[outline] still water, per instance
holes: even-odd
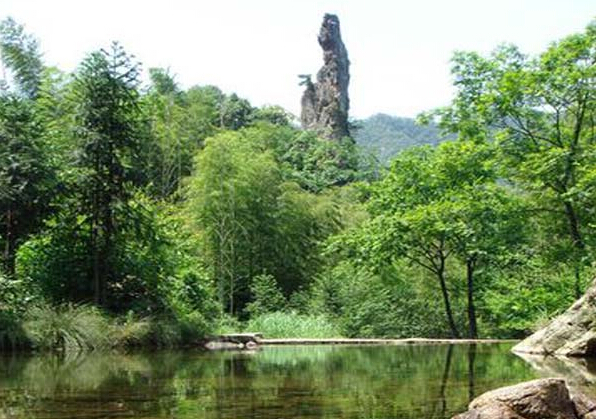
[[[116,354],[92,354],[76,356],[0,356],[0,418],[219,418],[223,419],[378,418],[447,418],[465,409],[469,400],[487,390],[537,377],[542,374],[528,363],[509,352],[511,344],[492,345],[431,346],[313,346],[267,347],[254,352],[185,352],[167,351],[154,353]]]

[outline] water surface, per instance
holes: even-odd
[[[222,419],[379,418],[447,418],[464,410],[472,398],[490,389],[538,377],[540,373],[524,361],[509,352],[511,345],[507,344],[478,345],[432,346],[311,346],[267,347],[252,353],[242,352],[225,352],[165,351],[156,353],[116,354],[13,356],[0,357],[0,418],[218,418]]]

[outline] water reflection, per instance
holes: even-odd
[[[154,354],[94,354],[62,358],[55,356],[22,357],[16,356],[0,358],[0,418],[79,418],[120,417],[143,418],[169,417],[184,418],[263,418],[267,419],[302,418],[447,418],[464,409],[472,397],[490,389],[537,377],[530,365],[509,353],[510,345],[459,346],[353,347],[321,346],[265,348],[253,353],[230,353],[162,352]]]
[[[519,354],[517,355],[530,365],[540,376],[559,377],[564,377],[571,388],[596,397],[596,359],[592,358],[574,358],[566,357],[544,356],[525,354]]]

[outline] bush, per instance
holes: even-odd
[[[185,230],[181,216],[173,214],[171,208],[161,207],[139,194],[129,203],[137,220],[130,228],[121,230],[114,238],[113,254],[110,259],[112,273],[106,286],[106,300],[103,308],[111,314],[120,315],[129,312],[135,313],[140,324],[121,323],[131,333],[129,337],[122,336],[123,341],[136,341],[142,338],[136,336],[145,328],[146,318],[159,319],[164,318],[177,326],[184,335],[207,334],[218,311],[215,301],[212,283],[197,254],[198,240]],[[92,282],[88,280],[92,271],[92,250],[89,246],[89,225],[65,210],[46,222],[46,230],[21,245],[17,253],[16,274],[18,280],[36,290],[53,306],[68,303],[78,304],[93,300]]]
[[[334,324],[324,315],[302,315],[295,312],[279,312],[268,313],[257,316],[249,321],[246,328],[247,331],[262,333],[264,337],[269,338],[332,338],[341,337],[341,333],[338,327]]]
[[[522,338],[530,334],[570,306],[575,299],[574,290],[574,273],[572,269],[561,266],[556,267],[536,266],[526,266],[518,270],[514,276],[505,274],[496,278],[493,287],[484,294],[485,306],[481,312],[481,319],[491,336],[503,338]]]
[[[267,274],[263,274],[254,277],[251,284],[250,289],[252,297],[252,302],[248,304],[246,309],[252,318],[262,314],[276,311],[284,310],[286,305],[286,301],[274,277]]]
[[[378,274],[371,273],[368,269],[355,266],[348,262],[343,262],[332,268],[316,279],[312,287],[310,309],[315,312],[325,314],[332,319],[341,329],[343,335],[354,338],[402,338],[422,336],[429,337],[441,337],[449,335],[443,312],[440,298],[430,297],[432,290],[424,288],[415,277],[416,272],[405,267],[389,268]]]
[[[226,334],[230,334],[237,333],[243,330],[243,326],[241,322],[237,318],[226,313],[223,313],[216,321],[215,329],[215,333],[219,335]]]
[[[106,317],[96,308],[85,305],[76,306],[71,304],[67,304],[56,307],[42,305],[34,307],[25,314],[25,320],[23,328],[34,349],[69,351],[74,350],[90,350],[110,347],[110,324]]]
[[[12,312],[0,310],[0,351],[13,350],[30,347],[30,342],[24,330],[22,329],[21,324],[17,316]]]
[[[180,318],[170,317],[160,317],[154,318],[148,317],[135,319],[131,312],[125,318],[115,322],[112,327],[111,334],[112,346],[117,347],[163,347],[170,348],[186,344],[196,343],[205,337],[211,328],[211,326],[199,311],[194,311]]]

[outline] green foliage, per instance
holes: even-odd
[[[318,278],[313,285],[310,305],[301,309],[325,314],[337,325],[346,337],[371,337],[405,338],[418,336],[437,337],[447,336],[443,324],[443,315],[439,300],[431,298],[432,290],[422,289],[406,278],[416,275],[414,271],[404,266],[399,268],[392,267],[379,274],[374,274],[364,267],[358,267],[348,262],[342,262]]]
[[[358,154],[353,140],[347,137],[337,141],[331,141],[319,138],[313,132],[302,132],[285,145],[280,158],[287,178],[296,182],[304,189],[314,192],[319,192],[331,186],[341,186],[356,180],[360,180],[357,172],[358,166]]]
[[[323,315],[314,315],[298,314],[294,312],[285,312],[277,311],[277,312],[262,314],[254,318],[250,319],[246,326],[246,330],[254,332],[261,332],[265,338],[334,338],[341,337],[341,333],[339,329]]]
[[[121,230],[115,240],[117,258],[113,260],[118,276],[108,289],[112,297],[106,307],[115,312],[126,312],[130,310],[145,315],[167,312],[179,319],[196,311],[200,312],[207,319],[214,318],[216,310],[213,301],[213,292],[208,278],[195,252],[198,245],[186,232],[177,215],[158,209],[139,194],[130,205],[137,217],[130,229]],[[54,303],[89,301],[93,293],[90,282],[86,280],[91,264],[87,224],[68,217],[62,218],[64,214],[60,213],[57,218],[50,220],[46,230],[20,247],[17,259],[17,276],[29,286]]]
[[[189,211],[199,229],[204,232],[206,256],[214,278],[218,281],[219,299],[229,313],[241,312],[248,301],[250,279],[264,271],[275,277],[286,295],[307,282],[319,262],[316,245],[338,229],[337,210],[333,201],[325,196],[315,196],[304,191],[295,184],[286,182],[281,168],[275,157],[276,133],[284,137],[288,132],[285,127],[257,126],[234,132],[224,132],[206,141],[205,147],[197,156],[196,173],[191,179],[188,187]]]
[[[553,267],[549,262],[545,267],[535,263],[520,266],[516,269],[517,277],[513,280],[507,276],[498,276],[493,286],[485,291],[484,299],[485,303],[484,312],[485,324],[492,330],[488,331],[492,336],[522,338],[542,327],[548,321],[569,307],[574,302],[574,284],[575,280],[573,270],[563,264]]]
[[[291,114],[279,106],[263,106],[265,107],[254,109],[252,116],[253,124],[258,121],[264,122],[279,126],[289,126],[291,122],[294,118]]]
[[[273,276],[266,274],[262,274],[254,277],[250,286],[251,296],[251,302],[247,305],[246,309],[250,316],[254,318],[262,314],[268,313],[284,309],[287,303]]]
[[[110,324],[97,308],[83,305],[77,306],[67,304],[58,307],[40,306],[34,307],[27,311],[23,328],[28,338],[34,348],[43,350],[76,351],[106,348],[110,345],[109,334]]]
[[[16,249],[30,233],[41,224],[40,218],[47,213],[50,196],[50,190],[54,183],[53,172],[46,159],[48,156],[41,138],[43,131],[36,115],[34,107],[30,101],[10,94],[0,95],[0,225],[0,243],[3,249],[1,261],[8,274],[14,272],[14,260]]]
[[[23,329],[20,320],[16,314],[12,312],[0,309],[0,352],[7,351],[12,351],[29,348],[31,344],[26,333]]]
[[[581,272],[591,260],[589,247],[593,245],[593,236],[590,225],[594,222],[593,197],[588,193],[592,190],[581,187],[594,164],[594,115],[596,95],[593,83],[596,69],[593,64],[595,59],[596,24],[592,21],[584,33],[572,35],[550,45],[545,52],[536,57],[525,56],[515,46],[505,45],[498,48],[487,58],[476,53],[460,52],[454,56],[452,70],[456,80],[457,94],[451,106],[435,112],[444,128],[458,133],[462,137],[476,140],[493,138],[498,145],[501,154],[503,175],[534,198],[536,210],[547,218],[548,234],[557,239],[550,242],[548,247],[557,250],[566,247],[566,256],[575,265],[576,297],[580,294]],[[554,212],[564,215],[552,218]],[[546,256],[549,249],[542,249]]]
[[[25,33],[23,26],[15,22],[12,18],[8,17],[0,23],[0,53],[3,63],[11,72],[19,92],[27,98],[33,98],[37,95],[41,80],[43,69],[43,64],[39,48],[38,41],[31,35]]]

